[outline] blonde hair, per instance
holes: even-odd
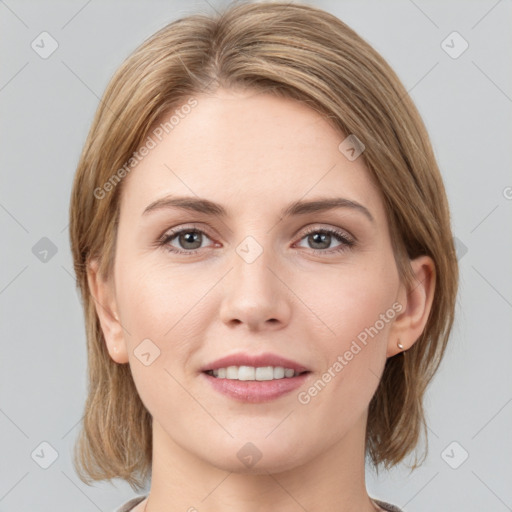
[[[70,237],[75,270],[83,301],[87,339],[89,385],[82,429],[75,446],[75,468],[83,482],[121,477],[135,489],[143,487],[151,471],[152,449],[152,419],[138,395],[128,364],[118,365],[109,356],[87,281],[87,265],[94,257],[99,260],[99,274],[106,279],[112,274],[122,181],[108,188],[117,169],[119,179],[130,170],[126,165],[157,123],[196,94],[213,92],[218,88],[252,90],[294,99],[323,114],[342,135],[355,134],[366,148],[362,156],[383,197],[400,278],[410,285],[412,277],[409,259],[429,254],[436,266],[436,287],[432,307],[424,332],[409,350],[388,358],[380,384],[370,403],[366,435],[366,451],[375,467],[381,464],[388,468],[400,462],[416,447],[423,432],[427,441],[423,395],[442,359],[453,321],[458,281],[458,269],[445,190],[425,126],[410,97],[393,70],[371,46],[335,16],[308,5],[273,2],[233,4],[218,16],[191,15],[168,24],[148,39],[125,60],[108,85],[95,116],[76,171],[70,206]]]

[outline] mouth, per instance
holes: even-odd
[[[201,371],[210,375],[216,378],[247,381],[264,381],[295,377],[309,371],[310,369],[295,361],[272,353],[257,354],[237,353],[216,360],[202,367]]]
[[[312,373],[310,369],[292,360],[273,354],[252,355],[239,353],[219,359],[204,366],[201,371],[209,385],[216,391],[227,397],[240,402],[255,403],[267,402],[278,398],[291,392],[304,384]]]
[[[280,366],[262,366],[258,367],[241,365],[243,366],[233,366],[222,367],[210,370],[207,370],[203,372],[217,379],[225,379],[243,381],[268,381],[293,378],[304,374],[311,373],[307,370],[303,371],[297,371],[292,368],[287,368]]]

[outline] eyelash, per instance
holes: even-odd
[[[316,254],[320,253],[325,254],[341,253],[354,247],[356,243],[354,239],[348,237],[344,232],[331,228],[309,228],[299,240],[299,242],[312,233],[318,233],[331,235],[335,237],[341,244],[335,248],[331,249],[314,249],[308,248],[308,250]],[[200,233],[205,235],[210,238],[207,233],[200,229],[193,227],[172,231],[168,231],[157,241],[157,245],[172,253],[181,254],[193,255],[205,248],[201,248],[190,250],[181,250],[169,245],[169,242],[182,233]]]

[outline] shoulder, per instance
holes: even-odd
[[[122,505],[117,509],[113,512],[128,512],[133,511],[133,508],[144,500],[147,496],[138,496],[129,500]],[[377,499],[372,499],[376,504],[388,512],[401,512],[403,511],[394,505],[382,501]]]
[[[134,498],[133,498],[126,502],[114,511],[115,512],[128,512],[133,511],[134,507],[146,499],[147,496],[143,495],[145,496],[138,496]]]
[[[396,506],[380,500],[373,498],[372,499],[373,501],[384,510],[388,512],[403,512],[401,509]]]

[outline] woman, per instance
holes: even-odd
[[[79,163],[72,192],[70,233],[75,269],[83,298],[88,342],[89,391],[81,434],[76,446],[76,469],[84,482],[121,477],[140,490],[151,475],[151,492],[125,503],[119,511],[154,512],[163,510],[396,511],[400,508],[369,496],[365,486],[365,456],[376,468],[396,465],[415,449],[426,429],[422,397],[442,358],[452,326],[458,274],[445,191],[425,127],[399,79],[379,54],[335,16],[309,6],[279,2],[233,5],[217,17],[190,16],[169,24],[141,45],[116,72],[101,101]]]

